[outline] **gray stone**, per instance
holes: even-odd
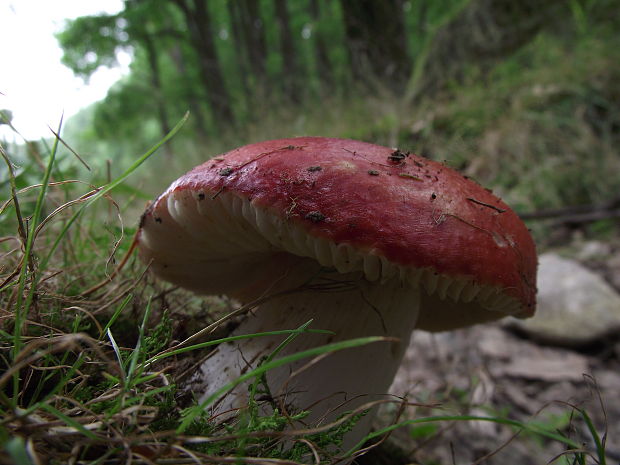
[[[582,244],[579,251],[577,253],[575,257],[582,261],[602,259],[610,256],[612,252],[612,246],[608,243],[600,241],[592,240],[593,241],[588,241]]]
[[[511,322],[519,329],[544,342],[575,346],[590,343],[620,330],[620,295],[601,277],[573,260],[564,258],[554,253],[547,253],[539,256],[538,285],[538,306],[536,316],[528,320]]]

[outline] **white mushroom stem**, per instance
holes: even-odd
[[[308,426],[333,421],[344,412],[386,395],[401,361],[417,319],[419,306],[419,290],[393,282],[384,283],[370,282],[360,277],[361,273],[342,275],[330,272],[329,279],[337,278],[340,289],[331,288],[323,290],[315,288],[274,298],[261,305],[235,331],[235,335],[257,333],[274,330],[295,329],[312,319],[311,328],[329,330],[334,334],[303,333],[299,335],[278,356],[283,356],[333,342],[368,336],[386,336],[397,338],[398,342],[386,341],[332,353],[315,361],[305,360],[269,371],[266,378],[272,397],[278,402],[284,402],[288,412],[310,409],[310,415],[303,420]],[[287,336],[250,339],[220,345],[204,363],[192,382],[202,384],[203,400],[259,363],[263,357],[268,356]],[[242,384],[210,407],[217,414],[248,405],[248,384]],[[369,432],[372,415],[367,415],[346,438],[345,447],[353,445]],[[286,290],[287,282],[280,282],[278,287]],[[291,288],[298,283],[298,279],[290,279]]]

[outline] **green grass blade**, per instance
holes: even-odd
[[[148,318],[150,314],[151,306],[151,300],[149,300],[146,307],[143,318],[142,323],[139,328],[139,332],[138,337],[135,348],[132,352],[130,359],[129,365],[127,369],[127,388],[131,387],[133,384],[133,380],[141,353],[145,331]]]
[[[249,379],[253,378],[273,369],[299,360],[324,354],[330,352],[334,352],[378,342],[392,341],[383,337],[363,337],[329,344],[313,348],[297,353],[286,356],[261,365],[254,369],[242,375],[238,378],[219,389],[198,405],[188,410],[186,415],[180,426],[176,430],[177,434],[182,434],[190,425],[195,418],[205,411],[206,407],[223,395],[223,394]]]
[[[132,384],[135,386],[142,384],[157,378],[159,377],[160,373],[152,373],[143,376],[137,377],[134,379]]]
[[[126,408],[139,404],[143,405],[145,401],[150,398],[171,390],[175,387],[171,385],[166,385],[168,386],[163,386],[139,392],[139,394],[127,398],[123,400],[122,408]]]
[[[288,345],[303,332],[306,332],[308,326],[312,323],[313,319],[310,320],[303,324],[299,327],[292,333],[272,351],[272,353],[268,355],[264,363],[269,363]]]
[[[124,309],[131,300],[133,298],[133,294],[128,294],[117,308],[106,324],[104,328],[103,328],[99,337],[101,339],[107,332],[111,327],[120,315]]]
[[[67,372],[57,384],[45,395],[45,399],[49,399],[57,394],[70,380],[83,364],[85,361],[84,353],[80,353],[77,359],[71,366]]]
[[[305,331],[311,323],[312,323],[313,319],[311,319],[297,328],[296,332],[292,333],[285,338],[265,359],[265,360],[261,362],[262,364],[271,362],[278,354],[296,338],[298,337],[300,333]],[[256,406],[255,396],[260,382],[263,376],[257,376],[251,384],[249,390],[249,400],[250,404]],[[251,415],[256,415],[256,410],[255,412]]]
[[[557,441],[575,449],[581,448],[580,444],[558,433],[543,428],[539,426],[499,417],[490,417],[466,415],[439,415],[409,420],[394,424],[376,431],[371,432],[361,440],[344,455],[344,457],[350,457],[353,453],[361,448],[366,441],[379,437],[391,431],[405,426],[444,421],[483,421],[501,424],[509,426],[536,434]]]
[[[7,441],[4,448],[12,460],[15,465],[34,465],[27,451],[25,443],[23,437],[15,436]]]
[[[591,435],[594,441],[597,453],[599,465],[606,465],[606,461],[605,448],[604,441],[602,441],[590,417],[584,409],[578,409],[578,411],[584,420]]]
[[[21,213],[20,204],[18,200],[17,186],[13,165],[10,160],[8,156],[2,146],[0,144],[0,154],[6,163],[9,176],[8,175],[8,180],[10,188],[11,195],[17,218],[18,231],[21,237],[25,238],[27,236],[22,214]]]
[[[119,347],[116,342],[114,338],[110,329],[108,329],[107,332],[108,337],[110,340],[114,351],[118,360],[119,364],[119,368],[121,375],[121,379],[123,383],[125,382],[127,378],[126,375],[124,366],[123,361]]]
[[[55,408],[48,404],[40,404],[39,408],[46,411],[51,414],[55,416],[66,424],[66,425],[75,429],[90,439],[97,440],[99,439],[98,436],[91,431],[86,428],[81,424],[61,412]]]
[[[13,359],[16,359],[22,347],[22,343],[21,339],[23,320],[32,301],[36,287],[36,280],[34,275],[32,276],[31,285],[28,295],[24,303],[23,296],[30,262],[33,249],[36,229],[40,221],[53,167],[55,160],[58,147],[58,139],[55,139],[43,177],[33,213],[30,220],[30,225],[26,241],[24,256],[19,279],[18,290],[15,307],[13,343]],[[59,134],[62,127],[62,117],[58,129]]]
[[[43,401],[52,397],[65,386],[84,362],[83,353],[80,353],[75,361],[70,366],[67,372],[63,375],[61,379],[55,383],[53,387],[46,392],[43,398]],[[45,388],[48,382],[58,376],[60,370],[56,370],[49,372],[46,376],[42,376],[35,389],[31,397],[33,401],[37,401],[41,393]],[[66,365],[65,361],[69,354],[68,351],[63,354],[62,360],[58,361],[58,365]]]
[[[153,356],[144,362],[145,365],[149,365],[157,361],[159,361],[168,357],[178,355],[189,351],[196,350],[224,343],[253,338],[282,335],[306,333],[329,334],[334,334],[331,331],[315,329],[306,329],[301,332],[298,328],[293,330],[278,330],[226,337],[192,345],[174,350],[163,352]]]
[[[30,227],[27,235],[24,253],[18,283],[18,291],[15,305],[12,356],[13,360],[16,360],[22,348],[22,332],[25,319],[35,294],[37,283],[37,271],[32,269],[31,286],[24,302],[24,296],[25,286],[34,246],[35,232],[40,221],[53,167],[55,160],[58,147],[58,139],[55,139],[49,158],[48,164],[45,170],[40,191],[36,201],[34,211],[30,220]],[[20,386],[19,371],[13,377],[13,402],[17,405],[19,394],[20,396]],[[62,117],[58,129],[59,134],[62,127]]]

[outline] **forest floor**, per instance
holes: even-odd
[[[601,351],[592,352],[542,346],[533,341],[519,337],[500,325],[487,325],[445,334],[432,335],[424,333],[415,334],[391,391],[395,394],[407,395],[410,401],[442,404],[447,414],[463,414],[484,416],[503,415],[525,422],[533,421],[554,428],[572,430],[570,436],[579,441],[589,436],[574,407],[585,409],[602,436],[607,429],[607,456],[615,462],[620,461],[620,402],[620,374],[618,367],[620,356],[620,339]],[[515,435],[515,430],[493,423],[451,421],[416,438],[414,432],[405,428],[395,430],[388,440],[402,451],[407,460],[401,463],[446,464],[504,464],[508,458],[511,465],[548,463],[565,450],[563,444],[547,441],[529,434]],[[406,410],[400,420],[428,415],[424,408]]]
[[[606,455],[610,463],[620,463],[620,334],[580,347],[556,347],[545,345],[516,333],[505,322],[439,334],[415,333],[391,389],[392,394],[407,396],[410,402],[439,403],[447,415],[501,416],[560,430],[589,450],[594,450],[593,439],[577,409],[583,409],[592,420],[601,438],[606,438]],[[567,448],[563,444],[513,429],[501,424],[478,421],[452,421],[435,424],[432,428],[396,429],[387,441],[359,463],[367,464],[470,464],[474,463],[523,465],[553,463],[574,463],[570,455],[560,458]],[[437,414],[437,409],[418,408],[406,409],[398,421]],[[612,272],[607,265],[610,260],[588,265],[605,276]],[[378,423],[385,425],[394,418],[394,411],[385,410]],[[616,253],[620,253],[620,247],[614,247]]]

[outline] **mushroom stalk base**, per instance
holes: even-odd
[[[282,412],[283,405],[289,414],[308,409],[310,413],[294,428],[313,427],[333,421],[343,413],[371,401],[387,397],[387,391],[399,366],[419,313],[419,290],[403,286],[398,283],[372,283],[353,273],[347,275],[336,275],[341,289],[334,290],[333,279],[328,291],[314,285],[313,289],[269,299],[243,321],[234,334],[239,335],[286,329],[295,329],[312,319],[310,328],[329,330],[334,334],[303,333],[297,336],[276,358],[329,343],[367,336],[387,336],[399,340],[380,342],[332,353],[314,360],[304,360],[269,371],[266,377],[272,399]],[[256,366],[278,346],[287,336],[278,336],[242,340],[218,346],[192,379],[190,388],[195,392],[202,392],[202,400]],[[248,403],[248,384],[241,384],[210,407],[213,414],[226,418],[226,412],[245,407]],[[351,447],[369,432],[372,415],[366,415],[346,437],[344,447]],[[270,407],[265,405],[265,413],[270,413]]]

